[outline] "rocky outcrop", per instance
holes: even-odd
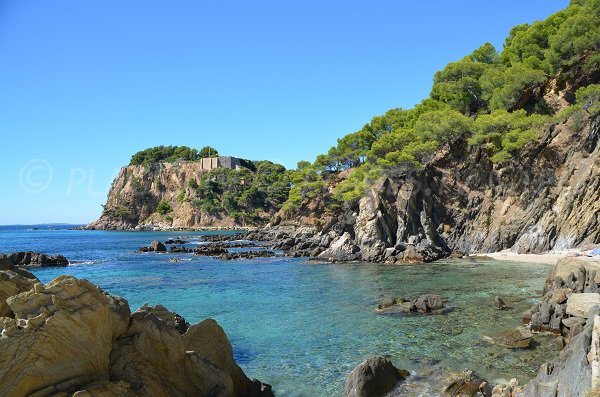
[[[15,252],[7,255],[6,258],[12,262],[15,266],[24,267],[39,267],[66,266],[70,263],[63,255],[48,255],[46,254],[28,251],[29,252]]]
[[[233,396],[266,397],[273,395],[269,386],[247,378],[234,361],[231,347],[223,331],[216,322],[209,320],[190,326],[183,318],[161,306],[145,306],[132,314],[125,299],[111,296],[87,281],[68,276],[62,276],[45,285],[33,277],[26,277],[8,270],[0,270],[0,395],[8,397],[66,395],[115,396]]]
[[[306,216],[314,206],[310,201],[298,212],[282,213],[263,233],[264,237],[286,233],[286,242],[279,247],[304,255],[336,260],[345,258],[388,263],[427,262],[447,256],[451,253],[469,254],[510,249],[519,253],[538,253],[550,250],[560,250],[586,244],[600,244],[600,119],[584,119],[582,128],[574,128],[572,119],[548,126],[535,144],[530,144],[512,159],[493,165],[484,149],[469,146],[465,139],[459,139],[438,152],[422,170],[384,178],[373,184],[358,202],[336,211]]]
[[[99,219],[85,227],[86,229],[109,230],[150,230],[173,229],[178,230],[211,228],[222,229],[238,229],[245,226],[240,220],[225,213],[212,214],[194,205],[193,199],[196,195],[196,188],[202,174],[207,172],[200,162],[195,162],[164,162],[147,165],[129,165],[122,168],[110,187],[106,203]],[[268,218],[274,216],[275,210],[271,209],[266,210],[262,207],[255,210],[262,217]],[[170,211],[162,213],[156,209],[161,202],[168,203]]]
[[[580,321],[571,318],[585,318],[590,308],[600,303],[600,281],[597,277],[597,271],[600,267],[600,261],[592,260],[585,260],[574,258],[564,258],[559,260],[545,282],[544,295],[541,302],[537,303],[529,310],[523,313],[523,323],[529,325],[534,332],[550,331],[568,338],[574,336],[581,331]]]
[[[141,252],[166,252],[167,250],[166,245],[161,242],[157,240],[153,240],[149,246],[139,248],[140,253]]]
[[[396,368],[389,359],[380,356],[376,356],[368,359],[356,366],[348,377],[344,389],[344,397],[383,397],[395,387],[397,383],[401,381],[408,375],[408,371],[403,371]]]
[[[548,396],[565,397],[584,397],[592,387],[592,370],[597,367],[600,357],[598,350],[592,348],[592,338],[598,340],[598,336],[593,336],[595,318],[600,315],[600,308],[596,307],[588,314],[588,320],[583,330],[570,341],[557,358],[543,365],[535,378],[526,385],[521,393],[516,395],[524,397],[544,397]],[[597,383],[599,379],[597,374],[594,378]]]

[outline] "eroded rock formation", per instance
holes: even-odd
[[[222,328],[212,319],[191,326],[181,317],[161,306],[152,307],[146,306],[131,314],[127,300],[109,295],[88,281],[62,275],[45,286],[31,274],[5,269],[0,272],[0,395],[8,397],[65,395],[92,396],[233,396],[263,397],[273,396],[269,386],[248,378],[234,361],[232,349]]]

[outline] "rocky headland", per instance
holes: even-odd
[[[356,202],[332,209],[327,206],[335,186],[347,177],[347,171],[330,177],[330,186],[325,193],[305,202],[296,210],[271,211],[266,217],[270,222],[250,231],[244,236],[233,236],[228,239],[241,238],[268,242],[271,248],[288,251],[295,256],[311,256],[326,260],[345,261],[352,260],[393,263],[427,262],[449,256],[508,250],[517,253],[539,253],[600,243],[600,144],[600,119],[586,116],[583,120],[568,118],[547,127],[538,141],[523,148],[519,156],[494,165],[483,150],[468,144],[466,138],[460,138],[438,151],[423,169],[380,179]],[[176,197],[180,193],[193,194],[190,181],[202,174],[195,163],[170,164],[162,163],[152,166],[125,166],[113,183],[102,216],[87,227],[95,229],[194,229],[208,227],[235,228],[237,224],[227,217],[207,215],[187,201],[177,202]],[[172,204],[172,212],[166,217],[155,212],[158,203],[165,200]]]

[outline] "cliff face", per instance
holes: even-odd
[[[600,160],[599,151],[600,123],[598,119],[587,119],[579,127],[571,120],[550,126],[536,144],[528,146],[512,159],[501,164],[493,165],[481,149],[473,149],[462,139],[440,151],[423,170],[402,176],[384,178],[373,185],[357,204],[327,217],[322,214],[314,202],[301,209],[303,216],[283,215],[281,226],[303,227],[301,233],[314,233],[316,245],[327,250],[320,255],[341,260],[347,258],[390,262],[434,260],[454,252],[463,253],[490,252],[509,248],[520,253],[537,253],[549,250],[569,248],[588,243],[600,243]],[[327,249],[333,246],[346,247],[340,252]],[[312,217],[306,215],[308,208],[315,208]],[[322,244],[325,235],[327,244]]]
[[[183,163],[160,163],[149,165],[130,165],[122,168],[114,181],[108,194],[108,198],[100,218],[86,227],[92,229],[110,229],[125,230],[144,226],[166,228],[185,228],[208,227],[232,228],[244,225],[226,214],[210,214],[194,205],[192,198],[196,196],[195,187],[201,176],[206,172],[199,162],[185,162]],[[157,207],[163,201],[170,206],[171,210],[162,214],[157,211]]]

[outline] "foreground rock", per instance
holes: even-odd
[[[232,396],[265,397],[273,395],[268,385],[248,379],[234,361],[231,347],[223,331],[216,322],[209,320],[190,326],[184,319],[161,306],[145,306],[131,315],[127,300],[109,295],[91,283],[68,276],[62,276],[45,285],[34,278],[28,278],[8,270],[0,270],[0,395],[8,397],[65,395],[104,396]]]
[[[367,359],[355,367],[347,379],[344,390],[344,397],[383,397],[393,389],[397,383],[401,381],[408,375],[408,371],[399,370],[393,365],[389,359],[379,356]]]
[[[600,309],[596,306],[590,312],[585,326],[581,333],[573,337],[557,358],[541,366],[537,376],[526,385],[520,397],[544,397],[548,396],[563,397],[584,397],[592,387],[593,383],[600,380],[598,369],[600,365],[600,352],[597,345],[600,340]],[[598,327],[594,329],[594,321],[598,321]],[[592,344],[595,339],[596,345]]]
[[[70,263],[63,255],[50,255],[28,251],[26,252],[16,252],[6,255],[6,258],[16,266],[23,267],[47,267],[56,266],[61,267],[66,266]]]

